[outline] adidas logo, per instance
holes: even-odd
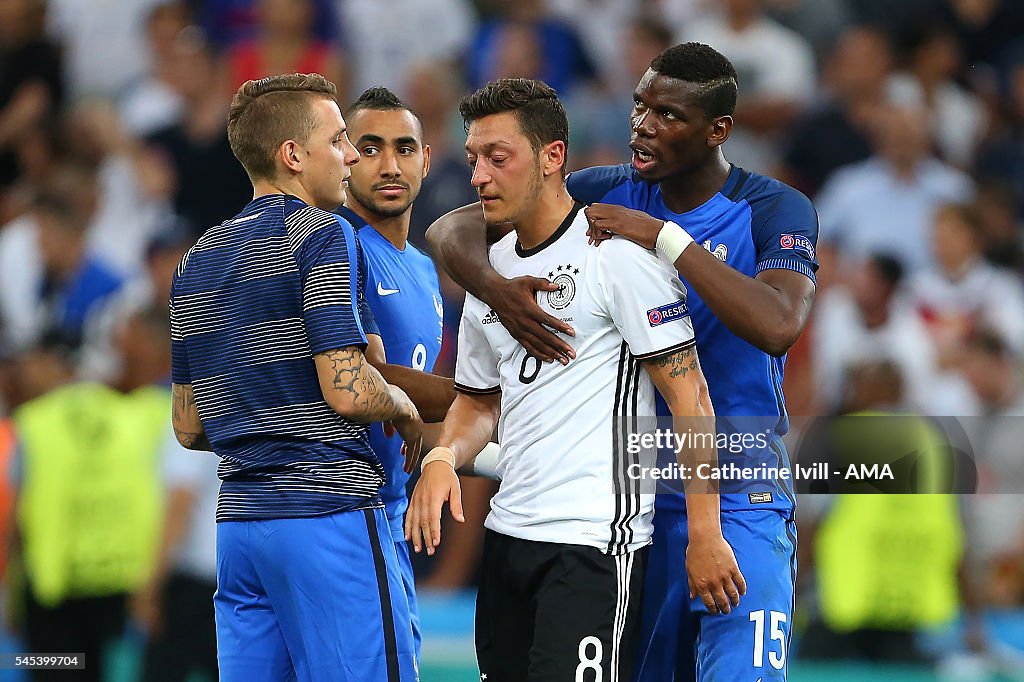
[[[499,318],[494,310],[490,310],[488,314],[483,318],[481,323],[484,325],[490,324],[501,323]]]

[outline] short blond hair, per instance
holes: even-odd
[[[290,138],[304,145],[317,122],[311,103],[318,99],[325,99],[336,102],[337,90],[336,85],[320,74],[303,74],[295,73],[248,81],[239,87],[232,100],[227,127],[229,143],[232,151],[253,181],[274,178],[276,173],[275,154],[281,144]]]

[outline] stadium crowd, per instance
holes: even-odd
[[[7,622],[41,650],[69,650],[62,642],[116,634],[130,617],[150,635],[147,681],[181,662],[208,671],[215,652],[159,636],[173,620],[198,642],[211,642],[217,459],[178,447],[151,386],[169,385],[167,305],[171,273],[202,231],[234,215],[252,198],[248,179],[229,149],[225,123],[231,96],[243,81],[286,72],[319,72],[338,84],[342,109],[368,86],[387,85],[419,115],[432,164],[413,212],[410,240],[426,250],[425,230],[441,214],[474,200],[457,102],[464,93],[498,77],[540,78],[557,89],[571,117],[569,168],[627,162],[632,89],[655,55],[679,41],[707,42],[731,59],[740,77],[740,98],[726,155],[736,165],[781,179],[810,196],[819,214],[817,297],[811,322],[787,360],[786,403],[797,428],[808,418],[866,409],[964,417],[984,489],[1024,494],[1024,419],[1024,324],[1024,3],[1013,0],[620,0],[124,0],[0,0],[0,467]],[[946,525],[932,524],[906,543],[959,576],[952,604],[999,609],[1024,607],[1024,507],[1014,495],[982,494],[966,497]],[[801,513],[801,594],[815,594],[817,569],[825,584],[837,558],[824,549],[815,567],[815,528],[841,533],[830,502],[810,498]],[[451,589],[473,583],[478,533],[466,527],[461,538],[421,565],[425,585]],[[439,372],[451,375],[463,292],[440,270],[446,323]],[[111,544],[126,547],[120,573],[96,565],[81,575],[59,575],[55,568]],[[105,476],[78,450],[115,452],[118,476]],[[873,622],[867,616],[852,629],[908,631],[929,622]],[[470,520],[482,517],[491,484],[470,483],[478,509],[466,509]],[[898,657],[907,647],[862,646],[863,656]],[[828,590],[799,604],[809,612],[829,608]],[[806,654],[831,655],[835,642],[807,640]],[[76,540],[63,532],[70,517],[93,529]],[[815,622],[843,631],[842,620],[818,613]],[[934,516],[934,509],[908,507],[893,514]],[[105,489],[103,496],[82,494],[88,480]]]

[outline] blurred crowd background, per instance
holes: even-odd
[[[170,273],[201,231],[234,215],[251,199],[251,186],[229,149],[224,122],[232,94],[243,81],[284,72],[320,72],[338,84],[342,109],[367,87],[385,84],[417,111],[433,153],[430,173],[414,206],[411,240],[426,250],[424,230],[440,215],[473,199],[457,107],[460,96],[496,77],[539,77],[558,89],[571,115],[570,167],[629,162],[631,91],[653,57],[676,42],[707,42],[733,60],[740,78],[740,99],[726,156],[737,165],[785,180],[812,198],[820,216],[818,295],[810,325],[788,359],[786,397],[797,428],[808,417],[872,410],[964,417],[983,483],[1024,494],[1024,407],[1024,288],[1024,2],[1017,0],[99,0],[0,0],[0,472],[6,618],[12,645],[66,651],[83,638],[101,640],[134,630],[140,679],[165,679],[171,667],[209,668],[216,457],[180,450],[170,434],[164,395],[170,367],[166,313]],[[942,502],[877,502],[873,512],[821,497],[801,505],[801,573],[795,654],[806,658],[935,661],[919,631],[960,621],[966,635],[939,649],[994,653],[1006,676],[1024,671],[1024,664],[1000,643],[1024,632],[1024,497],[988,493]],[[472,588],[478,535],[467,527],[421,570],[426,590]],[[861,589],[878,600],[919,604],[894,614],[880,606],[852,618],[828,587],[854,579],[852,564],[876,572]],[[441,372],[452,371],[462,291],[442,274],[446,327]],[[489,483],[469,481],[477,520],[486,512]],[[962,680],[991,670],[961,661],[943,669]],[[835,547],[859,547],[861,564],[843,560]],[[430,679],[429,631],[423,679]],[[165,637],[184,628],[191,639]]]

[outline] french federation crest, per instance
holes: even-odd
[[[707,240],[703,242],[703,247],[714,255],[718,259],[723,262],[726,261],[728,254],[728,247],[724,243],[717,245],[713,249],[711,240]]]
[[[576,292],[576,285],[574,276],[579,274],[580,270],[567,263],[567,265],[558,265],[548,276],[549,280],[559,286],[557,290],[545,292],[548,305],[555,310],[562,310],[571,304]]]

